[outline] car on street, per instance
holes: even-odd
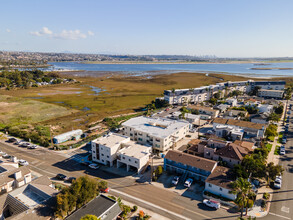
[[[212,200],[204,199],[203,202],[206,206],[216,209],[219,209],[220,207],[220,203],[216,201]]]
[[[85,166],[89,166],[91,164],[89,162],[83,161],[80,163],[80,165]]]
[[[94,163],[93,163],[89,165],[89,168],[94,169],[99,169],[100,167],[100,166]]]
[[[279,189],[281,188],[282,184],[282,180],[278,178],[276,178],[274,182],[274,188]]]
[[[10,138],[6,141],[10,143],[14,143],[18,140],[15,138]]]
[[[179,180],[179,176],[175,176],[172,181],[172,185],[176,185],[175,186],[178,184]]]
[[[31,149],[35,149],[39,147],[36,145],[31,145],[26,148]]]
[[[2,156],[2,158],[9,159],[12,157],[6,153],[5,152]]]
[[[69,179],[66,175],[62,174],[57,174],[56,177],[58,180],[68,180]]]
[[[29,147],[31,145],[29,143],[25,142],[23,143],[22,143],[18,146],[25,148]]]
[[[19,165],[24,166],[26,166],[30,164],[25,160],[21,159],[19,160],[18,161]]]
[[[283,137],[281,142],[282,144],[286,144],[287,140],[287,138],[285,137]]]
[[[184,186],[188,188],[192,185],[193,182],[193,179],[191,178],[189,178],[185,181]]]
[[[74,181],[76,181],[76,177],[69,177],[67,180],[67,182],[72,183]]]
[[[285,155],[286,153],[285,149],[284,148],[280,148],[280,155]]]

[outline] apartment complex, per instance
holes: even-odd
[[[168,152],[164,158],[164,170],[167,171],[175,173],[181,174],[185,177],[190,177],[194,178],[198,180],[205,181],[206,179],[213,171],[217,166],[217,162],[212,160],[189,154],[174,150],[173,150],[168,151]]]
[[[188,131],[189,131],[190,125],[187,121],[183,120],[174,120],[166,118],[154,118],[141,116],[139,117],[133,118],[123,123],[122,122],[123,130],[123,135],[129,136],[131,140],[136,141],[141,144],[145,144],[153,146],[153,150],[158,151],[165,151],[169,149],[174,143],[184,138]]]
[[[282,90],[274,90],[264,89],[260,89],[258,92],[258,96],[260,97],[267,98],[282,99],[284,94],[284,91]]]
[[[247,93],[253,90],[256,86],[262,89],[271,90],[284,90],[286,82],[284,81],[259,81],[247,80],[249,81],[228,82],[218,83],[215,85],[203,86],[198,88],[182,89],[176,89],[175,91],[169,90],[164,90],[164,99],[170,104],[178,104],[197,103],[205,101],[210,99],[216,93],[220,91],[223,96],[225,92],[228,93],[235,90],[240,91],[244,93]]]
[[[116,159],[117,159],[117,155],[116,154],[118,151],[122,146],[122,144],[124,144],[130,141],[130,138],[128,137],[117,134],[109,134],[96,139],[92,141],[91,140],[92,156],[92,160],[99,163],[110,166],[113,166]]]
[[[244,130],[244,134],[245,134],[248,136],[260,138],[263,138],[266,126],[267,125],[262,124],[245,121],[231,119],[215,118],[213,122],[213,129],[216,130],[220,127],[226,127],[242,129]]]
[[[130,137],[125,136],[117,134],[109,134],[95,140],[91,142],[92,148],[92,161],[106,165],[110,167],[115,166],[120,167],[125,166],[127,171],[134,170],[140,173],[145,166],[148,162],[151,154],[152,148],[151,146],[145,146],[134,142],[130,140]]]

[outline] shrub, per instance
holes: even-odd
[[[268,193],[264,193],[263,195],[263,199],[268,200],[270,198],[270,194]]]
[[[137,211],[138,207],[135,205],[134,205],[131,211],[133,212]]]

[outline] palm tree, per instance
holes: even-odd
[[[241,210],[241,217],[243,217],[243,213],[244,207],[247,207],[249,206],[249,196],[251,192],[252,194],[252,186],[250,182],[247,179],[239,178],[234,182],[232,184],[232,189],[233,187],[232,193],[236,195],[237,195],[235,202]],[[246,215],[247,213],[247,208],[246,209]]]

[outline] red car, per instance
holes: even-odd
[[[110,189],[108,188],[104,189],[99,190],[104,193],[108,193]]]

